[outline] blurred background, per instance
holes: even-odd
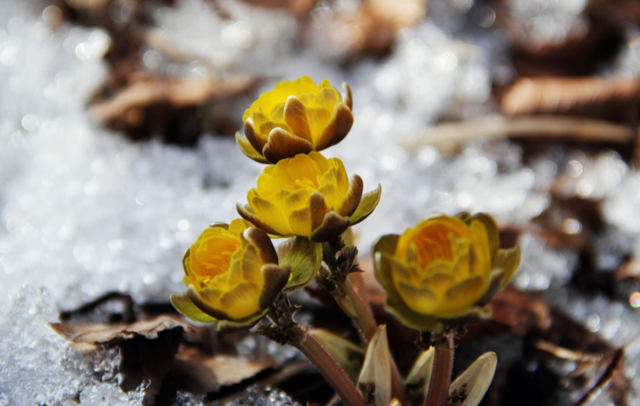
[[[258,94],[282,80],[308,75],[318,82],[327,77],[336,88],[346,81],[353,89],[355,124],[349,136],[326,154],[342,158],[349,173],[361,174],[367,191],[382,183],[382,202],[370,219],[355,228],[364,268],[370,268],[369,247],[382,233],[400,232],[432,212],[486,211],[499,219],[504,241],[522,246],[524,260],[511,288],[494,301],[495,317],[472,330],[460,350],[456,368],[463,369],[482,351],[496,351],[500,360],[496,379],[482,405],[640,405],[640,312],[640,185],[638,132],[640,53],[640,2],[629,0],[0,0],[0,405],[108,405],[181,404],[288,405],[295,401],[326,401],[327,386],[312,371],[302,384],[291,385],[286,376],[269,382],[289,393],[281,393],[252,378],[260,367],[226,389],[205,395],[182,389],[166,397],[158,396],[151,378],[122,392],[121,349],[111,347],[89,360],[44,324],[56,320],[125,321],[131,311],[167,311],[169,293],[183,291],[180,257],[207,224],[235,219],[235,201],[243,200],[263,167],[244,157],[232,137],[241,127],[241,115]],[[244,336],[235,349],[235,361],[270,356],[269,368],[283,372],[299,355]],[[398,349],[415,338],[399,328],[389,339]],[[305,316],[322,324],[322,310]]]

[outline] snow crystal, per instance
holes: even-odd
[[[525,290],[542,291],[551,288],[558,288],[566,284],[570,279],[578,260],[577,254],[569,250],[557,250],[547,247],[544,241],[540,238],[526,232],[519,238],[518,243],[522,252],[522,256],[521,265],[513,280],[514,284],[518,287]]]
[[[50,405],[68,405],[78,399],[81,405],[94,406],[131,406],[140,405],[142,400],[142,391],[135,391],[128,394],[122,392],[115,381],[93,379],[94,368],[78,353],[71,349],[68,342],[49,327],[48,322],[57,321],[57,310],[46,289],[26,287],[9,303],[1,303],[0,308],[0,379],[0,404],[19,405],[45,404]],[[117,367],[118,358],[104,358],[102,368],[113,370]]]

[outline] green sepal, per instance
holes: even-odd
[[[322,244],[313,242],[303,237],[291,237],[279,245],[277,249],[279,264],[283,267],[290,266],[291,272],[289,279],[284,288],[285,291],[290,291],[304,287],[311,282],[319,270],[322,262]]]
[[[350,217],[351,221],[351,225],[357,224],[362,221],[366,218],[374,211],[378,204],[380,200],[381,196],[381,184],[376,189],[363,195],[358,206],[355,211]]]
[[[229,330],[234,329],[240,329],[244,330],[249,329],[259,322],[264,316],[268,313],[269,309],[265,309],[265,310],[261,312],[249,317],[239,321],[225,320],[216,320],[213,325],[213,328],[217,331]]]
[[[217,322],[218,320],[208,315],[201,310],[193,303],[185,291],[182,293],[177,293],[171,294],[170,299],[171,303],[180,314],[194,321],[207,324],[211,324]]]

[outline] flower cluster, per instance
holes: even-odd
[[[398,406],[414,404],[441,406],[464,390],[465,404],[478,405],[491,382],[497,362],[494,352],[485,353],[451,384],[451,376],[455,336],[462,325],[491,315],[489,300],[508,284],[520,264],[519,248],[501,249],[498,226],[490,215],[462,213],[454,217],[440,214],[426,218],[400,235],[383,235],[374,246],[375,273],[386,293],[386,310],[408,327],[433,334],[420,334],[420,341],[432,336],[436,339],[420,345],[431,346],[417,360],[406,380],[402,378],[389,350],[385,326],[378,326],[369,305],[354,288],[349,275],[358,270],[357,250],[348,230],[371,215],[380,200],[381,186],[365,194],[362,178],[354,173],[350,178],[343,163],[339,158],[326,158],[319,151],[338,143],[347,135],[353,123],[351,90],[345,84],[343,96],[324,79],[318,87],[308,76],[292,81],[284,81],[259,97],[243,114],[244,136],[236,134],[237,142],[244,155],[266,165],[255,186],[247,192],[247,204],[237,203],[237,211],[241,217],[227,224],[217,223],[204,230],[183,257],[185,292],[170,296],[174,307],[183,315],[198,322],[212,324],[215,329],[252,326],[267,314],[271,322],[256,327],[257,332],[280,344],[289,344],[301,351],[321,372],[345,404],[356,406]],[[289,301],[285,293],[308,285],[319,274],[318,286],[330,293],[337,304],[357,325],[363,344],[362,348],[328,332],[310,332],[292,319],[296,308]],[[286,238],[276,249],[271,238]]]
[[[237,219],[228,224],[216,224],[205,230],[185,254],[183,262],[187,292],[172,295],[171,299],[178,312],[198,322],[211,323],[217,328],[228,326],[250,326],[266,314],[277,296],[282,292],[303,287],[315,277],[322,263],[322,242],[337,238],[351,226],[365,219],[377,207],[382,188],[364,194],[362,179],[357,175],[349,177],[342,161],[336,158],[327,159],[319,151],[341,142],[353,125],[352,98],[349,87],[344,84],[344,97],[324,79],[318,86],[307,76],[291,81],[284,81],[259,97],[243,114],[245,138],[236,133],[237,144],[249,158],[268,165],[257,179],[257,187],[248,191],[246,205],[238,204],[237,210],[243,219]],[[276,251],[270,237],[290,237]]]
[[[336,241],[344,232],[370,215],[380,201],[381,187],[365,194],[362,177],[354,174],[350,178],[341,159],[324,157],[319,151],[338,143],[347,135],[353,123],[351,90],[345,84],[343,96],[325,80],[318,86],[308,76],[292,81],[284,81],[259,97],[243,114],[244,136],[236,134],[237,143],[244,154],[256,161],[267,165],[257,180],[257,186],[247,192],[247,204],[238,203],[237,210],[242,219],[233,220],[230,225],[216,224],[205,230],[186,253],[183,262],[187,292],[172,295],[172,302],[179,312],[194,320],[213,324],[218,328],[225,326],[249,326],[264,316],[280,293],[305,286],[316,276],[324,260],[337,254],[324,252],[322,243]],[[497,224],[488,214],[462,214],[456,217],[437,215],[427,218],[401,235],[384,235],[374,247],[376,274],[387,293],[387,310],[408,326],[423,331],[442,331],[445,327],[463,324],[489,315],[488,301],[509,282],[520,262],[520,249],[501,249]],[[271,239],[279,237],[290,238],[275,249]]]

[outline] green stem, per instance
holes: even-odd
[[[291,327],[292,333],[301,339],[289,343],[294,347],[301,351],[310,362],[316,367],[346,405],[351,406],[366,406],[366,405],[361,395],[344,371],[317,341],[298,326],[297,324]]]
[[[441,340],[435,344],[434,360],[431,378],[429,384],[425,406],[445,406],[447,401],[451,381],[454,353],[454,335],[451,333],[447,333],[445,339]]]
[[[334,293],[334,297],[343,310],[351,317],[358,327],[364,342],[365,346],[370,342],[377,330],[377,325],[370,307],[355,290],[347,277],[345,282],[340,284]],[[390,356],[390,363],[392,378],[392,395],[399,400],[401,404],[407,404],[403,380],[401,376],[393,356]],[[344,303],[348,301],[349,304]]]
[[[330,291],[334,298],[343,311],[354,321],[358,328],[365,348],[371,340],[378,327],[369,304],[354,289],[345,270],[338,269],[338,263],[335,258],[338,253],[337,245],[329,243],[323,243],[323,260],[330,268],[336,288]],[[392,377],[392,395],[399,400],[401,404],[407,404],[404,383],[393,356],[390,356],[390,365]]]

